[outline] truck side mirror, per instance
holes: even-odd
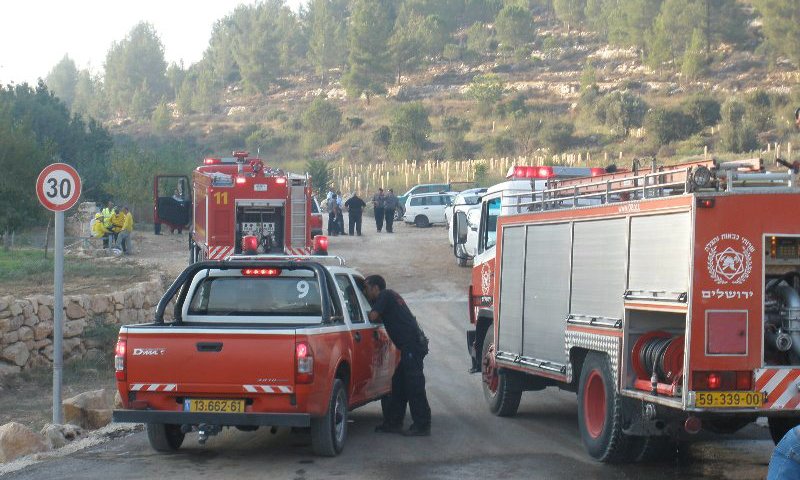
[[[453,227],[455,235],[454,234],[455,243],[461,245],[465,244],[467,240],[468,230],[468,225],[466,213],[462,211],[457,211],[459,212],[455,212],[455,219]]]

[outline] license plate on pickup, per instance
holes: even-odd
[[[742,391],[735,391],[733,392],[695,392],[695,406],[701,408],[739,408],[762,407],[764,399],[762,392]]]
[[[184,399],[184,411],[189,412],[220,413],[243,413],[245,409],[245,401],[240,399],[233,400],[231,399]]]

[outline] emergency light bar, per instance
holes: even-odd
[[[508,172],[505,178],[514,180],[521,179],[549,179],[555,177],[563,178],[564,177],[593,177],[605,174],[607,169],[599,167],[586,168],[576,167],[530,166],[512,166]]]

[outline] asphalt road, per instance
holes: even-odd
[[[575,394],[551,388],[540,392],[525,392],[517,417],[501,419],[490,414],[483,399],[479,375],[467,374],[465,292],[470,270],[457,267],[448,249],[444,228],[420,229],[400,225],[394,234],[376,234],[374,227],[364,226],[364,237],[339,237],[331,239],[331,252],[345,256],[349,263],[365,273],[383,273],[389,285],[403,295],[431,339],[431,353],[426,359],[427,390],[433,413],[432,437],[413,438],[373,433],[373,427],[381,421],[379,405],[368,405],[352,412],[345,452],[335,458],[320,458],[312,456],[308,434],[279,431],[275,435],[264,429],[252,433],[227,430],[200,447],[194,434],[188,435],[179,453],[168,455],[154,453],[141,430],[65,456],[48,458],[2,477],[12,479],[195,479],[200,478],[235,479],[263,478],[301,480],[338,478],[379,480],[504,478],[515,479],[679,479],[690,478],[747,479],[765,478],[772,443],[765,427],[753,425],[732,436],[701,435],[676,462],[667,464],[610,466],[593,462],[584,451],[578,432]]]

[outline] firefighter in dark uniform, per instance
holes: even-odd
[[[372,306],[369,316],[370,321],[382,321],[391,340],[400,351],[401,359],[392,378],[392,391],[388,400],[389,404],[382,424],[376,427],[376,432],[389,433],[401,433],[407,436],[430,436],[431,412],[426,395],[423,368],[423,360],[428,351],[428,341],[402,297],[395,291],[387,289],[385,281],[380,275],[370,275],[365,280],[365,293]],[[407,403],[410,409],[413,423],[408,430],[402,430]]]

